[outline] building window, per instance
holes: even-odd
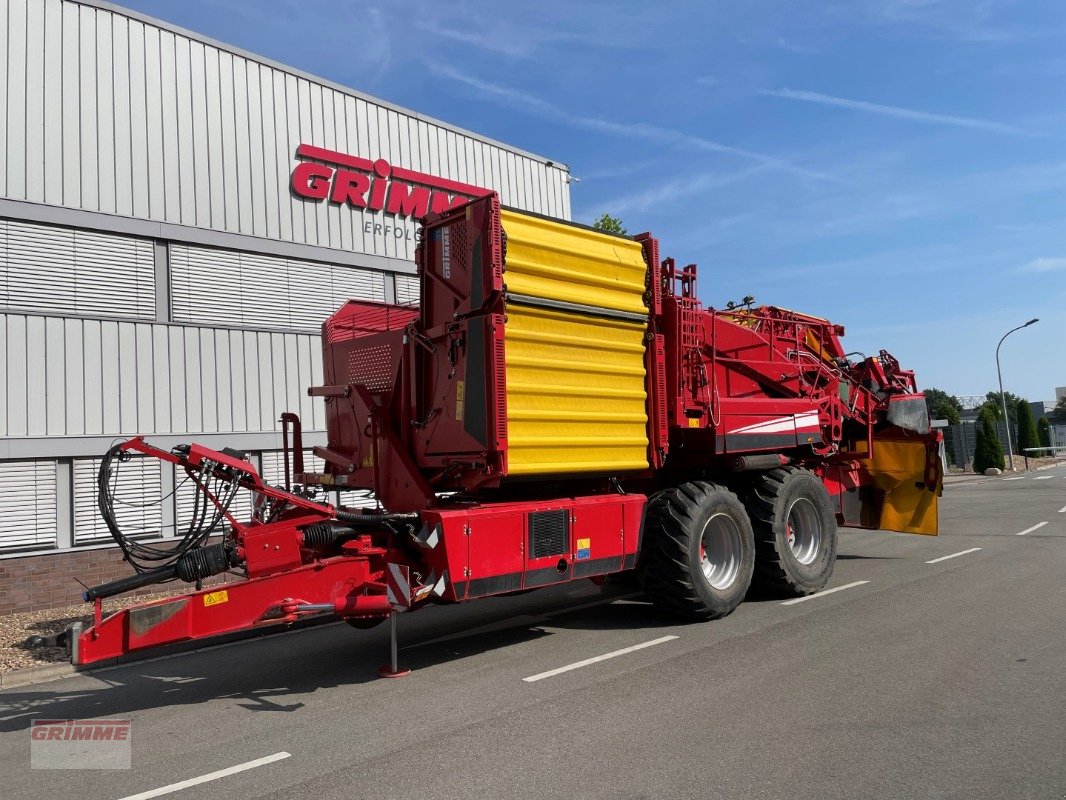
[[[151,240],[62,227],[0,219],[0,308],[14,311],[150,319],[155,315],[154,248]]]
[[[170,247],[170,266],[174,320],[183,322],[271,328],[318,333],[327,317],[349,299],[384,301],[384,273],[344,266],[268,256],[260,254],[176,244]]]
[[[16,461],[0,462],[0,552],[14,552],[23,550],[50,549],[57,546],[57,492],[56,461],[36,461]]]
[[[160,537],[162,528],[161,462],[154,458],[132,457],[129,461],[121,462],[116,459],[113,464],[118,471],[112,482],[115,488],[114,513],[119,529],[130,538],[145,538]],[[75,459],[73,468],[74,486],[74,545],[91,544],[114,541],[98,509],[98,476],[101,459]]]

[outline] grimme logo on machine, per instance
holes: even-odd
[[[291,174],[291,190],[300,197],[403,218],[420,218],[431,212],[440,213],[477,197],[485,196],[489,191],[479,187],[391,165],[384,159],[372,160],[301,143],[296,152],[297,157],[304,160],[296,164]],[[411,238],[406,228],[386,226],[368,221],[364,225],[364,233],[387,234],[391,230],[395,238]]]

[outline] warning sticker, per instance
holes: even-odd
[[[220,590],[203,595],[203,603],[205,607],[208,607],[228,602],[228,590]]]
[[[463,421],[464,417],[465,403],[465,381],[456,381],[456,388],[455,419],[458,421]]]
[[[577,539],[577,546],[576,559],[586,559],[590,558],[591,550],[590,546],[591,540],[588,538]]]

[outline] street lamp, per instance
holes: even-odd
[[[1022,325],[1008,331],[1000,340],[996,349],[996,353],[997,373],[998,377],[1002,408],[1007,436],[1008,452],[1008,458],[1010,459],[1011,471],[1016,471],[1013,460],[1013,454],[1009,418],[1003,386],[999,355],[1000,348],[1004,340],[1012,333],[1034,324],[1039,321],[1038,317],[1030,320]]]

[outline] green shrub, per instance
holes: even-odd
[[[975,452],[973,462],[974,471],[980,474],[992,466],[1001,470],[1005,468],[1005,463],[1003,450],[994,426],[993,416],[987,409],[983,409],[977,421]]]

